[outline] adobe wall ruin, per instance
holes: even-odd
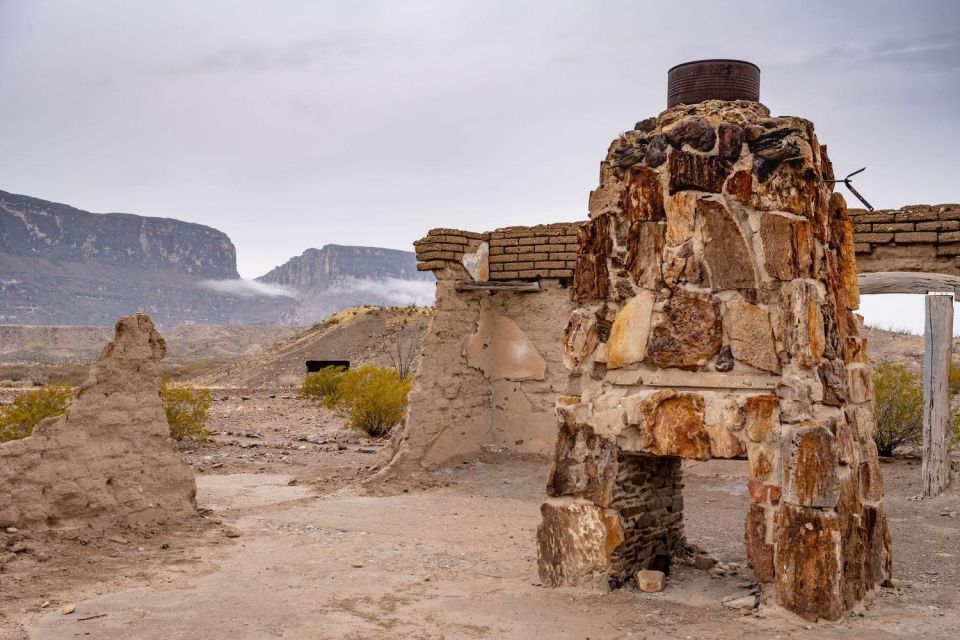
[[[576,224],[561,223],[531,227],[512,227],[482,234],[450,229],[435,229],[415,244],[419,270],[432,270],[436,278],[436,310],[422,343],[421,358],[403,430],[395,437],[390,471],[414,472],[435,467],[455,457],[476,454],[489,446],[524,453],[546,454],[552,451],[556,436],[555,398],[564,392],[567,379],[561,348],[563,326],[573,307],[569,292],[576,255]],[[517,283],[527,286],[527,292],[512,286]]]
[[[890,543],[882,507],[882,483],[873,439],[872,388],[860,326],[853,229],[843,199],[822,181],[833,179],[832,168],[808,121],[791,117],[773,118],[757,101],[710,101],[671,108],[616,139],[601,166],[600,186],[590,196],[590,221],[581,228],[572,294],[577,302],[564,335],[564,356],[571,372],[569,395],[558,400],[559,433],[538,535],[539,569],[545,585],[570,585],[601,580],[618,587],[643,568],[666,569],[682,543],[680,459],[748,457],[750,505],[745,527],[747,554],[767,603],[775,602],[805,617],[835,619],[890,577]]]
[[[139,314],[118,320],[112,342],[107,344],[64,415],[42,421],[29,437],[0,444],[0,527],[67,530],[91,527],[99,530],[109,525],[142,526],[195,512],[196,487],[192,471],[174,445],[160,398],[160,361],[167,350],[164,341],[147,315]]]
[[[942,204],[938,205],[910,205],[897,210],[879,210],[870,212],[862,209],[850,209],[849,213],[854,229],[854,245],[859,273],[902,271],[940,273],[960,276],[960,204]]]

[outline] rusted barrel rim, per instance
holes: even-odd
[[[758,73],[761,73],[761,69],[755,64],[748,61],[737,59],[701,59],[703,60],[688,61],[674,66],[668,69],[668,74],[675,70],[687,66],[708,63],[732,63],[748,65],[754,67]]]

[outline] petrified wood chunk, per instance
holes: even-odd
[[[586,310],[578,309],[573,311],[564,332],[563,351],[564,365],[572,372],[579,372],[582,364],[594,351],[598,343],[597,328],[592,315]]]
[[[804,426],[794,429],[790,445],[790,458],[786,476],[784,499],[787,503],[810,507],[824,508],[837,506],[839,494],[839,482],[837,472],[837,456],[834,446],[834,437],[827,428],[816,426]]]
[[[680,394],[673,391],[661,391],[643,403],[640,411],[643,415],[643,422],[640,427],[643,437],[643,452],[663,456],[672,456],[689,459],[705,460],[711,457],[710,439],[704,423],[704,400],[699,394],[687,393]]]
[[[661,221],[665,218],[662,189],[658,173],[652,169],[637,165],[633,165],[628,171],[627,186],[624,193],[622,206],[628,220],[632,221],[641,220]]]
[[[701,156],[675,150],[669,155],[669,194],[684,190],[696,190],[716,193],[720,193],[728,172],[728,165],[722,160],[716,156]]]
[[[593,428],[589,425],[577,424],[569,412],[561,410],[554,462],[551,468],[547,484],[547,494],[556,497],[565,495],[589,500],[601,506],[608,506],[610,501],[617,473],[616,466],[616,446],[612,440],[596,435]]]
[[[795,280],[785,284],[781,290],[781,307],[784,325],[783,330],[783,339],[784,349],[792,358],[796,358],[806,367],[816,367],[822,358],[825,346],[824,324],[819,295],[815,284],[805,281]]]
[[[818,184],[815,176],[807,175],[800,163],[788,162],[779,165],[775,171],[765,173],[762,169],[757,172],[758,179],[754,185],[750,206],[761,211],[782,211],[810,217],[815,214],[818,204]]]
[[[716,290],[756,288],[757,284],[753,258],[743,234],[741,227],[722,203],[711,200],[702,199],[697,201],[697,211],[703,222],[704,257],[711,287]]]
[[[815,621],[820,618],[836,621],[842,613],[840,532],[836,513],[786,504],[782,504],[779,511],[775,559],[776,574],[775,579],[778,600],[780,604],[809,620]]]
[[[627,242],[627,251],[628,257],[626,268],[633,276],[636,283],[641,287],[654,290],[659,289],[662,283],[661,269],[664,240],[664,225],[656,222],[633,222],[629,228]]]
[[[602,508],[587,501],[564,498],[550,498],[541,505],[542,520],[537,532],[538,566],[542,583],[551,586],[574,586],[583,578],[604,570],[609,566],[610,553],[625,539],[616,512]]]
[[[730,339],[730,345],[735,359],[756,368],[776,373],[780,372],[780,363],[776,354],[770,320],[768,311],[756,305],[751,304],[741,299],[734,299],[727,303],[723,320],[723,324]]]
[[[719,302],[713,295],[677,289],[664,307],[665,318],[654,327],[648,346],[648,360],[653,364],[662,368],[674,367],[688,369],[697,369],[718,353],[721,346],[721,324]]]
[[[752,503],[747,516],[745,530],[745,538],[747,558],[750,565],[753,569],[758,583],[771,583],[774,578],[774,550],[772,545],[766,542],[767,521],[766,510],[761,504]]]
[[[609,293],[609,276],[607,262],[612,246],[609,214],[601,214],[577,228],[578,248],[573,285],[573,296],[576,301],[581,303],[594,300],[605,300]]]
[[[612,370],[626,365],[642,361],[645,355],[651,322],[652,311],[656,296],[652,291],[640,290],[620,311],[613,322],[608,343],[607,367]]]
[[[689,144],[693,149],[704,152],[712,150],[716,141],[716,135],[711,125],[704,119],[700,117],[688,117],[683,119],[666,134],[667,138],[671,145],[677,149],[681,149],[684,143]]]

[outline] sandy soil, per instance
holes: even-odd
[[[287,390],[218,390],[211,424],[215,442],[185,452],[198,474],[200,517],[146,531],[92,532],[69,540],[25,531],[0,535],[7,562],[0,576],[0,638],[50,640],[83,637],[103,639],[418,638],[902,638],[953,638],[960,634],[960,489],[933,500],[917,501],[919,465],[904,459],[884,465],[898,588],[881,590],[873,605],[836,623],[810,624],[781,612],[765,611],[758,616],[722,607],[722,597],[749,594],[750,577],[742,547],[746,468],[744,462],[716,461],[685,464],[685,515],[688,538],[729,563],[741,564],[740,573],[719,578],[686,567],[675,570],[662,594],[543,588],[537,576],[534,540],[547,460],[488,454],[438,471],[436,487],[380,496],[365,491],[357,482],[373,466],[379,444],[344,428],[335,416],[297,399]],[[13,554],[13,543],[27,549]]]

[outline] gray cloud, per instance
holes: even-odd
[[[239,279],[229,280],[205,280],[200,285],[222,294],[245,298],[262,297],[283,297],[293,298],[298,297],[294,289],[277,284],[260,282],[255,280]]]

